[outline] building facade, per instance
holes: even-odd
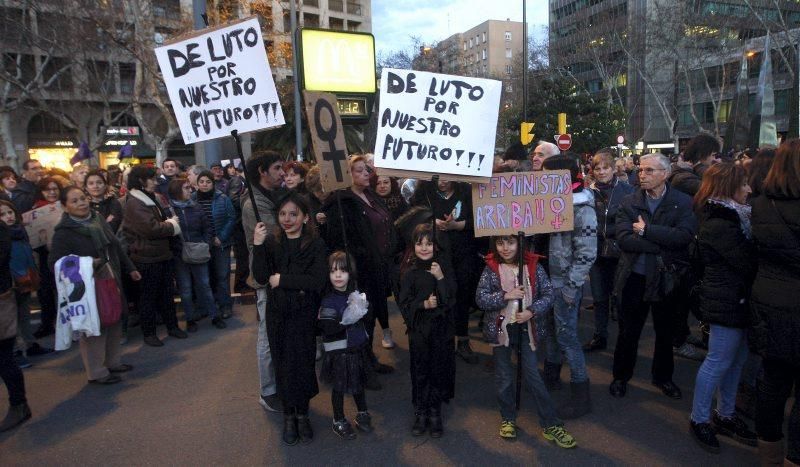
[[[695,78],[705,70],[716,70],[719,61],[729,62],[728,56],[740,56],[754,39],[770,34],[774,35],[800,26],[800,3],[733,0],[550,0],[549,56],[551,65],[564,69],[598,98],[605,98],[623,105],[627,113],[626,140],[645,148],[674,151],[680,139],[689,138],[702,130],[724,134],[724,124],[716,114],[705,126],[687,120],[687,106],[704,110],[702,120],[712,118],[704,112],[715,91],[717,101],[727,91],[721,81],[730,81],[729,75],[699,80]]]
[[[137,75],[137,56],[133,51],[144,44],[134,24],[134,16],[145,14],[152,23],[153,37],[145,43],[152,48],[177,35],[192,29],[192,0],[105,0],[106,8],[101,15],[96,14],[98,0],[44,0],[24,1],[8,0],[0,4],[0,48],[3,54],[3,72],[0,76],[0,84],[16,79],[20,86],[0,86],[0,156],[14,154],[18,165],[30,158],[38,159],[46,166],[71,170],[70,159],[84,140],[98,157],[92,162],[104,167],[118,162],[116,156],[123,145],[130,144],[139,160],[152,160],[156,152],[147,143],[146,131],[166,132],[166,119],[153,103],[144,99],[142,116],[147,122],[138,122],[131,107]],[[210,21],[224,21],[254,14],[260,15],[265,38],[279,60],[271,65],[276,81],[292,79],[289,4],[277,0],[225,0],[214,3],[220,11],[208,11]],[[371,32],[371,0],[300,0],[298,8],[298,25],[338,30]],[[194,145],[185,145],[179,136],[166,147],[166,156],[176,158],[188,164],[195,161]],[[233,142],[223,142],[223,154],[234,154]],[[150,7],[148,11],[135,10],[143,5]],[[65,21],[73,26],[64,30]]]

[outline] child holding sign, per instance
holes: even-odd
[[[486,266],[481,276],[476,293],[476,302],[481,309],[487,312],[487,320],[483,329],[486,340],[493,348],[496,387],[502,420],[499,435],[506,440],[516,438],[516,410],[514,396],[514,369],[512,365],[512,353],[516,350],[521,350],[521,361],[524,380],[534,398],[544,438],[554,442],[561,448],[574,448],[577,442],[564,428],[537,368],[536,346],[537,340],[537,321],[552,308],[553,296],[552,286],[545,270],[538,262],[540,256],[525,252],[524,260],[523,284],[518,284],[519,247],[517,238],[513,236],[497,236],[490,239],[490,251],[486,258]],[[519,300],[522,300],[523,310],[519,310]]]
[[[454,394],[455,366],[453,309],[456,289],[454,274],[447,262],[443,262],[439,254],[431,224],[420,224],[415,228],[401,271],[399,306],[407,328],[411,361],[410,366],[412,385],[412,400],[415,410],[415,418],[412,428],[412,436],[422,436],[428,428],[432,438],[440,438],[443,432],[441,404],[450,400]]]

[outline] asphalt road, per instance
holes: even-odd
[[[331,430],[330,390],[321,385],[321,393],[311,401],[311,420],[317,434],[312,444],[287,447],[280,442],[282,415],[265,412],[257,402],[258,386],[255,351],[256,325],[254,305],[238,305],[227,330],[215,330],[207,319],[200,322],[200,331],[184,341],[166,337],[164,348],[144,347],[137,328],[124,348],[124,361],[136,366],[120,385],[101,387],[87,384],[77,348],[34,360],[34,367],[25,371],[28,397],[34,418],[17,430],[0,435],[0,465],[106,465],[428,465],[756,465],[756,450],[721,437],[722,454],[709,455],[696,446],[687,431],[694,379],[699,363],[676,358],[675,382],[685,391],[683,401],[670,400],[649,384],[653,337],[651,324],[645,328],[636,373],[625,399],[617,400],[608,396],[612,350],[588,355],[594,413],[566,424],[578,441],[577,449],[563,450],[543,440],[528,394],[523,395],[523,408],[518,419],[520,431],[517,441],[507,442],[498,437],[499,413],[493,390],[493,376],[484,365],[491,351],[479,338],[476,316],[472,321],[473,346],[481,355],[481,364],[470,366],[458,361],[455,401],[445,408],[445,434],[440,440],[410,436],[411,417],[409,359],[401,318],[391,302],[391,325],[399,347],[393,350],[375,349],[381,361],[395,365],[396,373],[380,377],[385,389],[366,394],[376,431],[352,441],[341,440]],[[590,336],[591,314],[585,311],[581,319],[581,335]],[[350,417],[356,412],[352,400],[346,399],[345,410]],[[0,401],[0,415],[8,409],[4,392]],[[555,392],[556,403],[564,399],[568,392]]]

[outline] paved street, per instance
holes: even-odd
[[[378,350],[380,360],[397,366],[396,373],[381,378],[385,389],[367,395],[376,431],[352,441],[342,441],[331,430],[330,392],[324,386],[311,405],[311,419],[317,435],[311,445],[283,446],[280,440],[282,416],[264,412],[257,402],[258,382],[255,353],[256,325],[254,305],[238,306],[227,330],[215,330],[207,319],[200,322],[199,332],[182,341],[167,337],[163,348],[144,347],[137,328],[124,350],[124,361],[136,366],[122,384],[108,387],[87,386],[76,346],[55,356],[34,359],[35,367],[24,371],[33,419],[11,434],[0,435],[0,465],[321,465],[388,465],[401,464],[424,465],[462,464],[473,465],[756,465],[756,449],[744,447],[723,437],[721,455],[707,454],[694,444],[687,431],[692,387],[698,363],[677,359],[675,381],[684,391],[684,400],[672,402],[649,384],[649,367],[652,348],[652,329],[648,324],[640,351],[639,364],[627,398],[615,401],[606,392],[610,380],[611,350],[587,357],[593,384],[594,413],[567,425],[578,441],[578,448],[567,451],[543,441],[531,403],[523,398],[523,409],[518,420],[521,432],[517,442],[505,442],[498,437],[499,414],[493,393],[493,379],[484,366],[490,349],[482,343],[473,344],[482,355],[481,364],[469,367],[459,360],[455,399],[445,411],[445,436],[439,440],[412,437],[409,432],[411,414],[407,343],[396,307],[391,303],[391,322],[399,347],[393,351]],[[582,316],[582,336],[588,336],[591,315]],[[0,414],[7,410],[6,392],[1,393]],[[353,400],[346,400],[346,413],[354,414]],[[473,332],[477,335],[477,319],[472,320]],[[558,402],[567,394],[555,394]]]

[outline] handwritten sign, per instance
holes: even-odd
[[[256,16],[239,21],[200,31],[196,34],[155,49],[156,54],[183,139],[188,144],[228,136],[234,129],[241,133],[279,126],[285,123],[266,53],[259,23]]]
[[[514,235],[521,231],[528,234],[571,231],[574,225],[571,178],[568,170],[504,173],[492,176],[488,183],[474,184],[472,193],[475,236]]]
[[[333,94],[316,92],[304,91],[305,108],[316,158],[317,162],[320,167],[320,181],[324,192],[329,192],[352,185],[352,179],[347,161],[347,154],[343,128],[337,106],[336,98]]]
[[[491,177],[501,88],[501,81],[438,74],[425,72],[384,68],[382,73],[375,157],[375,164],[379,174],[413,176],[430,179],[434,174],[447,174],[447,179],[485,183]]]
[[[41,246],[48,246],[54,232],[55,227],[62,219],[63,209],[59,201],[39,208],[23,213],[22,217],[30,242],[31,248],[37,248]]]

